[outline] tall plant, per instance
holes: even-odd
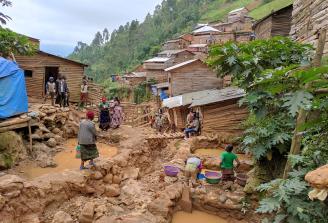
[[[296,116],[301,109],[313,114],[310,121],[303,127],[306,135],[302,143],[303,149],[301,154],[297,156],[292,156],[293,164],[287,179],[276,179],[259,187],[259,190],[267,192],[267,198],[261,200],[260,205],[257,211],[261,213],[275,213],[274,222],[307,222],[322,223],[327,219],[328,212],[320,202],[311,202],[306,195],[309,190],[309,185],[303,180],[306,172],[326,162],[325,157],[328,157],[328,152],[326,148],[328,144],[327,135],[327,122],[323,120],[327,117],[328,111],[327,106],[328,94],[318,94],[319,90],[328,88],[328,67],[310,68],[306,65],[310,63],[312,47],[294,42],[287,38],[277,37],[269,40],[258,40],[250,43],[238,44],[230,42],[224,45],[213,47],[210,51],[210,57],[208,63],[217,70],[220,76],[231,74],[234,79],[234,83],[248,91],[246,97],[240,103],[246,103],[252,114],[246,123],[246,129],[241,144],[244,150],[251,152],[260,165],[267,162],[261,161],[273,159],[272,154],[277,157],[283,157],[288,154],[295,126]],[[320,145],[319,150],[314,150],[315,145]]]

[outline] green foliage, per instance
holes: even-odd
[[[286,67],[292,64],[304,64],[309,62],[312,48],[310,45],[306,45],[295,42],[288,38],[282,37],[276,37],[266,40],[257,40],[246,43],[242,43],[238,44],[234,42],[229,42],[223,45],[215,45],[210,49],[208,63],[210,66],[218,71],[218,75],[222,77],[228,74],[232,74],[238,83],[238,85],[245,87],[250,85],[255,79],[259,77],[264,70],[281,67]]]
[[[276,11],[289,5],[293,3],[293,0],[264,0],[267,4],[262,5],[259,7],[253,10],[249,13],[250,16],[257,20],[258,20],[266,16],[272,12],[272,11]]]
[[[102,85],[104,88],[105,94],[108,99],[112,99],[115,97],[117,97],[121,99],[128,98],[131,92],[131,89],[128,88],[119,84],[116,82],[112,82],[108,79],[102,83]]]
[[[155,82],[153,81],[147,82],[149,81],[141,83],[133,89],[134,91],[134,103],[135,103],[139,104],[150,100],[152,97],[151,91],[149,89],[151,84],[155,84]]]
[[[37,48],[29,41],[27,37],[18,34],[8,29],[0,28],[0,51],[4,57],[6,57],[10,55],[10,53],[21,55],[31,55],[35,53]]]

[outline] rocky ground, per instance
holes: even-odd
[[[115,144],[119,149],[118,155],[111,159],[96,159],[97,167],[91,170],[80,171],[76,170],[71,170],[60,173],[47,175],[31,180],[21,178],[14,174],[6,174],[0,177],[0,222],[6,223],[19,222],[46,222],[61,223],[79,222],[83,223],[94,222],[122,222],[126,223],[141,222],[165,223],[171,221],[174,211],[190,209],[191,205],[189,197],[191,197],[194,208],[222,216],[232,222],[258,222],[257,216],[253,215],[251,204],[247,203],[243,188],[235,183],[222,183],[215,186],[201,183],[190,189],[185,186],[186,179],[181,171],[176,178],[163,175],[163,166],[170,163],[177,166],[183,171],[184,163],[190,153],[197,147],[206,142],[206,138],[194,138],[191,142],[178,139],[152,138],[146,137],[155,133],[150,128],[133,128],[129,126],[123,126],[118,129],[108,132],[99,132],[99,138],[100,142]],[[36,142],[33,147],[33,156],[40,165],[49,166],[53,165],[51,158],[60,148],[61,141],[59,137],[76,137],[80,114],[74,111],[64,110],[50,106],[43,106],[38,109],[44,114],[39,114],[40,125],[34,129],[33,136]],[[212,168],[216,165],[207,157],[202,157],[206,168]]]

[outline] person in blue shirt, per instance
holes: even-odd
[[[168,96],[164,90],[162,88],[160,91],[160,100],[162,101],[167,98],[168,98]]]

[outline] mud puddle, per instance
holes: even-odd
[[[193,211],[192,213],[188,213],[181,211],[176,213],[175,213],[172,220],[172,223],[198,223],[202,222],[211,223],[227,223],[227,221],[217,216],[208,214],[204,212],[198,211]]]
[[[64,145],[64,150],[56,154],[54,160],[58,166],[54,168],[42,168],[33,163],[19,167],[22,176],[29,179],[32,179],[46,174],[62,172],[67,169],[74,169],[78,170],[80,165],[80,160],[75,157],[76,153],[77,139],[68,139]],[[100,157],[107,158],[114,157],[117,153],[117,148],[103,143],[97,143],[97,147],[100,155]]]
[[[221,155],[225,150],[222,148],[201,148],[196,150],[195,150],[194,154],[197,155],[202,156],[206,156],[215,157],[219,158]],[[239,160],[250,160],[251,158],[244,154],[235,154],[237,155]]]

